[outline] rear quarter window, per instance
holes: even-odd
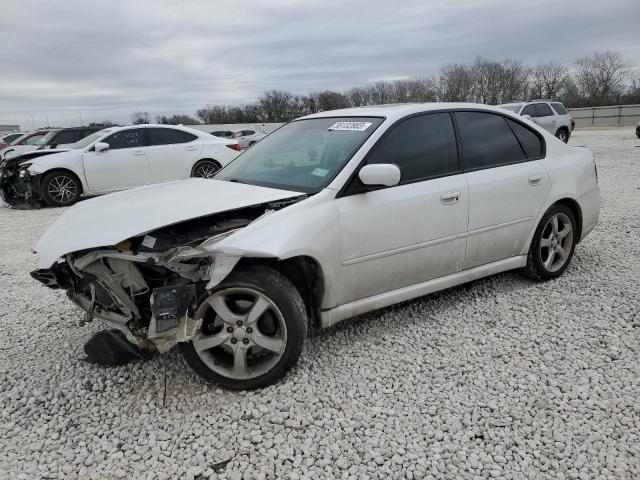
[[[561,103],[555,102],[556,103],[551,103],[551,105],[558,115],[564,115],[568,114],[567,110],[565,108]]]

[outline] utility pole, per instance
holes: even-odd
[[[35,122],[33,114],[31,114],[32,124],[33,130],[35,130]]]
[[[81,111],[77,112],[79,113],[80,121],[80,126],[83,126],[82,113]]]

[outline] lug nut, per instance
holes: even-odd
[[[237,325],[240,326],[242,326],[243,322],[241,321],[237,321]]]
[[[246,332],[250,334],[253,331],[251,327],[247,327]]]
[[[237,343],[237,339],[235,338],[231,338],[231,343],[233,344]]]
[[[233,328],[232,327],[228,327],[227,330],[227,332],[231,333],[233,332]]]
[[[245,338],[244,337],[243,342],[245,345],[249,343],[249,339],[248,338]]]

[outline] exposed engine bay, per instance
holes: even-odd
[[[207,291],[223,280],[240,260],[241,256],[216,252],[211,248],[219,241],[245,227],[260,217],[299,201],[307,196],[303,195],[288,199],[216,214],[161,228],[152,232],[125,240],[113,246],[68,253],[48,269],[41,269],[31,272],[32,277],[52,288],[64,289],[71,300],[86,312],[86,322],[98,317],[112,329],[120,331],[127,340],[141,349],[151,352],[165,352],[178,343],[191,340],[202,319],[196,318],[198,299],[204,298]]]

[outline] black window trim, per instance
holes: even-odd
[[[538,132],[532,129],[514,116],[507,115],[497,112],[480,108],[451,108],[418,112],[407,115],[393,122],[371,147],[344,184],[338,191],[335,198],[336,200],[343,197],[365,193],[373,191],[407,185],[470,172],[494,168],[543,159],[546,155],[546,143],[544,137]],[[448,113],[452,120],[455,134],[458,154],[458,167],[457,171],[415,180],[400,183],[394,187],[378,186],[368,186],[364,189],[360,188],[356,191],[352,191],[352,184],[356,183],[360,169],[367,164],[368,159],[377,146],[389,133],[393,128],[404,121],[414,117],[436,113]],[[497,115],[503,118],[509,129],[515,137],[525,156],[523,160],[514,161],[497,165],[468,169],[464,168],[464,156],[462,148],[461,135],[455,116],[455,112],[477,112]],[[536,135],[542,144],[542,153],[538,156],[529,158],[515,133],[506,119],[516,122]]]

